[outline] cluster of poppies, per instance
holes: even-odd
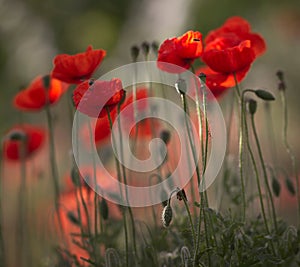
[[[203,42],[201,32],[195,31],[189,31],[181,36],[165,40],[159,48],[157,58],[157,66],[166,72],[176,72],[187,69],[191,69],[195,60],[200,60],[206,64],[195,71],[196,75],[201,72],[206,74],[206,83],[214,95],[218,97],[245,77],[253,61],[266,50],[265,42],[259,34],[251,32],[250,24],[244,19],[240,17],[230,17],[221,27],[209,32]],[[39,76],[32,81],[28,87],[18,93],[13,100],[14,107],[19,110],[33,112],[41,110],[56,103],[68,89],[71,83],[77,86],[73,92],[73,101],[76,108],[80,111],[92,117],[99,117],[96,128],[95,135],[96,142],[101,141],[109,135],[109,126],[106,107],[113,113],[115,108],[125,97],[125,92],[122,87],[122,80],[115,78],[110,81],[90,80],[106,55],[106,51],[99,49],[94,50],[90,45],[86,51],[75,55],[61,54],[56,56],[53,61],[54,67],[49,76]],[[41,146],[44,136],[39,128],[40,139],[31,138],[36,128],[29,125],[24,126],[18,125],[9,131],[22,130],[28,137],[26,142],[37,142],[32,145],[27,145],[26,156],[28,156],[38,148],[38,142]],[[19,140],[9,138],[9,133],[5,143],[5,153],[6,157],[13,160],[20,159]],[[125,105],[133,101],[129,96]],[[99,111],[99,104],[103,102],[103,109]],[[172,68],[172,64],[177,65]],[[144,97],[148,97],[143,93]]]

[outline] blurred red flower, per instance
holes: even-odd
[[[7,133],[4,138],[3,146],[4,152],[4,158],[15,161],[21,160],[22,158],[27,159],[42,146],[45,140],[45,135],[46,137],[45,131],[41,128],[27,124],[22,125],[17,125],[11,128]]]
[[[80,53],[73,55],[63,54],[57,55],[54,59],[54,68],[52,71],[52,76],[62,81],[73,84],[78,84],[85,80],[90,79],[93,74],[102,61],[107,52],[101,49],[93,50],[92,46],[88,46],[86,52]]]
[[[210,32],[205,39],[205,43],[206,45],[202,57],[203,61],[214,71],[222,73],[231,73],[240,71],[250,66],[253,61],[267,49],[263,38],[258,34],[251,32],[250,24],[244,19],[240,17],[233,17],[229,19],[219,28]]]
[[[60,81],[56,79],[50,78],[50,83],[49,88],[46,88],[44,84],[43,77],[39,76],[33,80],[28,87],[21,91],[14,97],[13,102],[14,107],[20,110],[25,111],[38,111],[44,108],[48,102],[52,104],[56,103],[62,95],[67,90],[69,85]]]
[[[214,71],[207,66],[199,67],[196,71],[196,75],[200,75],[198,74],[203,73],[206,75],[206,85],[210,90],[214,96],[214,97],[218,98],[230,88],[231,88],[235,86],[235,82],[233,74],[219,73]],[[250,68],[250,66],[249,66],[244,69],[236,73],[236,77],[238,82],[241,82],[244,78],[248,72]]]
[[[158,52],[158,58],[157,60],[159,68],[165,71],[175,73],[184,71],[179,68],[168,66],[160,63],[164,62],[174,64],[188,70],[195,59],[200,57],[202,53],[203,49],[202,40],[202,34],[199,32],[189,31],[179,37],[173,37],[175,38],[165,40],[161,45]]]
[[[109,81],[102,81],[98,80],[94,81],[86,81],[78,85],[75,89],[73,93],[73,100],[76,107],[79,111],[89,116],[94,117],[103,117],[107,114],[106,109],[108,107],[110,111],[113,111],[116,107],[123,99],[125,96],[125,91],[123,90],[122,83],[120,79],[115,78]]]

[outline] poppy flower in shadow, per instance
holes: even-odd
[[[202,34],[199,32],[189,31],[179,37],[175,37],[170,39],[165,40],[161,45],[158,52],[158,56],[157,63],[159,68],[167,72],[176,73],[185,71],[185,69],[189,69],[194,60],[202,55],[203,48],[202,41]],[[179,68],[168,64],[164,64],[164,62],[173,64],[178,66],[182,68]]]
[[[214,71],[207,66],[199,67],[196,71],[196,75],[200,75],[198,74],[203,73],[206,75],[206,85],[215,97],[218,98],[222,96],[228,89],[233,87],[235,86],[235,82],[233,74],[219,73]],[[236,73],[236,77],[238,82],[240,82],[244,79],[250,68],[250,65],[242,70]]]
[[[97,117],[101,118],[107,115],[107,107],[111,112],[115,109],[118,104],[122,102],[125,96],[125,92],[122,86],[122,83],[120,79],[115,78],[109,81],[95,80],[97,81],[86,81],[78,85],[75,89],[73,93],[73,100],[76,107],[79,111],[91,117],[97,118]]]
[[[38,111],[44,108],[47,104],[47,103],[51,104],[55,104],[67,90],[69,85],[56,79],[49,77],[49,86],[47,89],[43,80],[48,76],[41,77],[43,76],[39,76],[31,82],[29,86],[21,91],[14,97],[13,102],[14,107],[19,110],[26,111]]]
[[[219,28],[210,32],[205,39],[205,46],[202,59],[213,71],[223,73],[231,73],[241,71],[246,68],[249,67],[256,58],[265,52],[266,46],[263,38],[258,34],[252,33],[250,24],[244,19],[240,17],[233,17],[229,19]]]
[[[52,71],[52,76],[62,81],[73,84],[78,84],[85,80],[90,79],[102,61],[106,54],[104,50],[100,49],[94,50],[92,46],[88,46],[87,51],[73,55],[63,54],[57,55],[54,59],[54,67]]]
[[[28,159],[32,155],[40,148],[41,148],[45,140],[45,135],[46,137],[45,131],[41,128],[27,124],[22,125],[17,125],[11,128],[5,136],[3,141],[4,157],[9,160],[16,161],[24,159]]]

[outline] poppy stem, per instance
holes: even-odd
[[[55,150],[54,134],[54,130],[51,111],[50,112],[50,107],[49,103],[47,103],[45,108],[48,126],[49,134],[49,146],[50,144],[49,151],[50,166],[51,170],[52,178],[54,190],[54,195],[55,201],[54,199],[55,208],[57,215],[60,231],[61,235],[65,234],[64,233],[64,228],[60,212],[60,204],[59,206],[60,196],[59,179],[56,161]]]
[[[244,143],[243,137],[244,133],[244,125],[243,127],[244,122],[243,117],[244,117],[245,109],[241,95],[236,75],[235,71],[233,74],[235,82],[236,96],[237,94],[238,102],[240,107],[239,118],[240,116],[239,131],[239,169],[241,186],[242,196],[242,205],[243,203],[242,210],[242,222],[246,221],[245,220],[246,208],[246,196],[245,192],[244,171],[244,163],[243,159]]]
[[[244,111],[242,116],[242,120],[244,123],[244,127],[245,133],[244,131],[245,136],[245,140],[250,156],[251,160],[254,170],[257,186],[259,194],[259,198],[261,207],[261,210],[265,226],[268,235],[271,235],[269,228],[265,211],[261,188],[259,175],[258,170],[253,152],[251,146],[249,138],[247,121],[246,118],[245,112]],[[244,93],[247,91],[244,91],[242,96],[241,99],[242,108],[245,110]],[[274,256],[275,254],[275,250],[274,245],[272,239],[271,241],[271,248],[273,252]]]
[[[136,257],[138,256],[137,254],[136,237],[135,226],[132,209],[131,208],[129,203],[128,202],[128,191],[126,187],[125,187],[126,201],[128,206],[128,210],[132,228],[133,244],[134,250]],[[120,153],[122,163],[124,161],[123,142],[121,131],[120,112],[120,104],[118,104],[117,109],[118,119],[117,117],[118,128],[120,135]],[[123,175],[124,182],[125,186],[127,185],[127,179],[126,170],[124,164],[121,164]]]
[[[93,171],[94,187],[96,190],[95,192],[94,190],[94,232],[95,238],[93,241],[93,246],[95,259],[96,264],[98,264],[98,252],[96,244],[97,243],[98,231],[98,199],[96,191],[97,191],[97,187],[96,170],[96,165],[94,151],[92,151],[92,159]],[[93,146],[94,142],[92,136],[92,128],[90,120],[89,119],[88,125],[90,141],[91,149],[93,149]]]
[[[257,132],[254,119],[254,114],[251,114],[251,120],[252,128],[256,144],[260,160],[266,187],[270,200],[271,204],[271,208],[273,219],[274,224],[275,232],[278,233],[278,229],[276,215],[276,210],[275,210],[273,198],[272,194],[268,180],[268,178],[266,170],[266,166],[265,166],[261,148],[259,141]]]
[[[128,233],[126,217],[126,213],[124,207],[121,207],[121,209],[123,217],[124,232],[125,238],[125,255],[126,267],[129,267],[129,260],[128,255],[129,257],[128,242]],[[121,198],[123,199],[123,195],[122,188],[121,184],[122,184],[121,176],[121,172],[119,163],[114,153],[114,157],[117,171],[117,175],[119,183],[120,193]],[[116,140],[112,129],[113,128],[113,124],[111,116],[109,107],[106,106],[105,108],[106,110],[109,122],[110,130],[111,130],[112,138],[113,145],[116,144]]]
[[[296,162],[296,158],[291,148],[287,139],[288,123],[288,112],[286,95],[285,90],[280,90],[281,99],[283,111],[283,126],[282,130],[283,142],[286,150],[290,158],[292,165],[293,172],[295,177],[296,185],[297,204],[298,210],[298,229],[300,229],[300,192],[299,185],[300,187],[298,172]]]

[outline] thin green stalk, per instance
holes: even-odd
[[[92,243],[94,252],[95,259],[94,259],[97,264],[98,262],[98,252],[96,244],[97,240],[98,232],[98,199],[96,191],[94,191],[94,234],[96,238],[94,239]],[[94,151],[92,151],[93,171],[94,185],[95,190],[97,190],[96,168],[96,164],[95,160]],[[92,129],[90,121],[89,121],[88,125],[90,141],[91,149],[93,148],[94,141],[92,137]]]
[[[200,182],[201,178],[195,151],[194,148],[194,143],[191,136],[190,129],[188,122],[188,117],[187,119],[188,113],[187,102],[185,94],[183,94],[185,93],[181,94],[181,99],[184,110],[185,116],[185,124],[187,131],[190,147],[192,151],[193,158],[196,169],[196,170],[198,185],[200,185]],[[204,209],[203,204],[204,206],[204,197],[203,192],[200,192],[201,204],[200,213],[202,208],[203,210],[203,215],[205,231],[205,237],[207,249],[209,247],[208,232],[206,218]],[[196,266],[196,260],[199,249],[200,229],[201,231],[200,226],[199,226],[197,234],[198,241],[197,239],[194,257],[194,267]],[[207,250],[208,256],[208,265],[211,266],[210,259],[210,252],[211,251]],[[200,223],[197,225],[202,225]]]
[[[136,237],[135,226],[132,209],[131,208],[128,202],[128,192],[127,188],[125,188],[126,200],[128,206],[127,206],[129,213],[130,220],[131,222],[131,226],[133,238],[133,243],[134,251],[137,258],[137,254]],[[120,135],[120,151],[121,161],[124,162],[123,142],[121,131],[120,114],[120,103],[117,107],[118,118],[117,120],[118,124],[118,128]],[[121,164],[122,168],[124,183],[126,186],[127,184],[127,179],[126,170],[124,164]]]
[[[233,73],[235,84],[236,94],[238,98],[238,102],[240,107],[240,111],[239,115],[240,119],[239,132],[239,168],[241,185],[242,197],[242,205],[243,203],[242,210],[242,222],[246,221],[245,220],[246,210],[246,200],[245,189],[244,174],[243,176],[244,171],[243,152],[243,142],[244,144],[243,135],[243,118],[245,111],[241,97],[241,95],[238,83],[237,78],[235,73]]]
[[[287,138],[288,124],[288,112],[287,101],[286,97],[285,90],[280,90],[281,100],[283,108],[283,129],[282,133],[283,137],[283,142],[287,152],[291,160],[293,171],[295,177],[296,183],[297,206],[298,208],[298,229],[300,229],[300,195],[299,188],[300,184],[299,181],[299,177],[296,162],[296,158],[290,146]]]
[[[51,171],[52,178],[54,190],[55,203],[55,208],[57,215],[60,231],[60,232],[62,236],[64,232],[64,228],[60,212],[59,213],[60,205],[59,207],[60,196],[59,179],[56,161],[55,151],[54,132],[52,117],[49,104],[47,104],[45,108],[48,126],[49,134],[49,146],[50,144],[49,151],[49,155]]]
[[[260,160],[266,187],[270,199],[271,205],[272,215],[274,223],[274,227],[277,234],[278,231],[278,228],[277,224],[276,213],[273,199],[271,190],[269,184],[266,169],[264,162],[263,156],[257,133],[253,114],[251,114],[251,120],[252,128],[256,144],[257,147]]]
[[[247,121],[246,120],[245,112],[244,113],[243,111],[243,115],[242,120],[244,122],[245,138],[247,148],[249,152],[252,164],[254,169],[257,186],[259,194],[261,209],[262,214],[266,230],[268,235],[271,235],[269,228],[265,211],[264,205],[261,188],[258,170],[257,167],[253,152],[251,146],[249,138]],[[271,242],[271,246],[274,256],[275,254],[275,250],[274,245],[272,239]],[[244,111],[245,111],[245,105],[242,96],[242,107]]]
[[[123,207],[121,207],[123,218],[124,231],[125,239],[125,257],[126,267],[129,267],[129,260],[128,256],[129,252],[128,247],[128,234],[126,218],[126,214]],[[120,194],[122,199],[123,199],[123,196],[121,184],[122,183],[121,176],[121,172],[118,160],[117,159],[114,155],[117,172],[118,181],[119,181]],[[110,111],[108,107],[106,107],[106,110],[109,122],[110,128],[112,134],[112,138],[113,144],[116,144],[116,140],[114,134],[112,130],[113,124],[112,119],[110,113]]]

